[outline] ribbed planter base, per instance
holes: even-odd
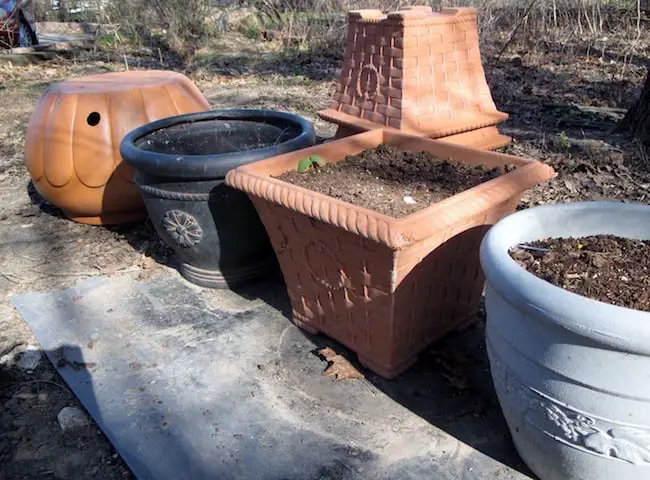
[[[192,266],[186,263],[181,263],[179,270],[182,276],[190,282],[203,287],[220,289],[229,288],[235,288],[250,283],[251,281],[261,279],[276,272],[278,268],[276,259],[270,259],[245,269],[242,269],[234,273],[226,273],[216,269],[204,269]]]
[[[153,224],[161,238],[176,251],[180,264],[179,271],[184,278],[197,285],[208,288],[236,288],[261,278],[272,271],[277,262],[267,235],[250,201],[244,194],[225,185],[221,180],[178,183],[160,183],[158,178],[139,174],[137,180]]]

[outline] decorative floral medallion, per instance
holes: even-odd
[[[378,93],[381,82],[381,78],[378,69],[372,64],[366,64],[360,69],[357,80],[357,95],[363,99],[374,100]]]
[[[162,221],[163,226],[172,239],[182,247],[187,248],[199,243],[203,234],[202,229],[195,217],[183,211],[177,210],[170,210],[165,215]]]

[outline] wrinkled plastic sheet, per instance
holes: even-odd
[[[446,341],[440,347],[468,360],[462,368],[470,387],[459,390],[436,357],[425,359],[402,378],[389,382],[366,372],[366,379],[338,380],[323,373],[328,364],[316,352],[327,344],[343,354],[345,350],[323,337],[310,337],[291,324],[283,285],[266,282],[241,293],[199,289],[175,276],[164,276],[142,284],[130,276],[88,279],[65,291],[27,294],[14,297],[13,302],[33,331],[53,364],[139,479],[267,479],[271,480],[350,479],[529,479],[511,443],[490,382],[480,325]]]

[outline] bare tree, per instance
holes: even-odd
[[[618,130],[632,133],[637,138],[645,144],[650,146],[650,64],[642,92],[639,98],[626,114],[619,125]]]
[[[59,0],[58,5],[58,13],[59,21],[62,22],[67,22],[69,18],[69,15],[68,0]]]

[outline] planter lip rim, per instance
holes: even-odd
[[[556,172],[550,167],[536,160],[526,157],[516,157],[498,152],[486,151],[411,134],[379,128],[335,140],[329,143],[350,143],[362,137],[383,133],[385,138],[380,144],[386,143],[386,134],[399,138],[423,141],[432,145],[456,151],[465,156],[478,151],[485,155],[506,159],[511,158],[521,162],[516,169],[427,206],[406,216],[396,218],[293,184],[254,170],[264,162],[275,162],[279,156],[269,158],[255,164],[243,165],[228,172],[225,182],[230,186],[244,191],[249,194],[296,211],[383,244],[397,250],[430,236],[430,234],[416,235],[414,226],[424,221],[434,226],[435,230],[448,230],[468,216],[484,211],[499,203],[506,201],[514,195],[556,176]],[[456,214],[458,205],[466,205],[471,197],[474,209],[469,213]],[[328,204],[336,213],[324,214],[313,205]],[[315,153],[325,145],[321,143],[303,151],[305,155]],[[281,189],[294,192],[293,200],[282,199]],[[340,211],[354,214],[354,220],[341,219]],[[504,183],[516,184],[518,187],[504,188]],[[299,196],[303,199],[302,204],[296,203]],[[363,225],[359,225],[359,217],[363,217]],[[305,199],[309,199],[309,206],[305,205]]]
[[[490,229],[481,243],[480,252],[481,265],[486,277],[486,282],[502,297],[525,312],[535,312],[542,321],[554,324],[564,329],[602,344],[621,350],[650,355],[650,344],[646,340],[650,339],[650,313],[589,298],[554,285],[529,272],[509,256],[508,251],[515,244],[505,247],[505,243],[500,236],[507,228],[521,223],[531,211],[554,210],[563,210],[568,212],[591,211],[619,211],[623,210],[644,212],[650,215],[650,205],[638,203],[628,203],[612,201],[581,201],[541,205],[517,212],[503,219]],[[620,330],[615,327],[622,322],[627,323],[631,330],[643,331],[643,325],[648,335],[625,337]],[[617,318],[616,323],[607,325],[607,321],[598,319]],[[581,311],[577,315],[573,312],[577,310]],[[572,303],[567,307],[566,302]],[[579,317],[581,321],[575,321]]]
[[[313,124],[298,114],[284,111],[267,109],[214,109],[212,110],[180,114],[153,121],[136,128],[125,135],[120,143],[120,153],[126,163],[142,173],[159,177],[197,181],[213,179],[223,179],[229,170],[250,163],[311,146],[315,143],[316,136]],[[261,148],[217,154],[197,155],[184,154],[180,155],[150,151],[139,148],[135,145],[138,140],[157,131],[183,124],[192,124],[200,121],[219,120],[245,120],[282,119],[293,123],[301,129],[298,135],[282,143]],[[247,157],[242,164],[241,157]]]
[[[469,132],[483,128],[495,126],[507,120],[511,116],[507,113],[498,111],[486,115],[483,121],[465,122],[459,122],[451,126],[425,129],[420,129],[410,126],[402,126],[401,129],[382,124],[348,114],[342,111],[331,108],[327,108],[317,112],[318,116],[329,122],[340,124],[347,127],[366,131],[370,129],[383,129],[395,132],[417,135],[425,135],[434,140],[442,140],[446,137]],[[493,117],[489,121],[487,117]]]

